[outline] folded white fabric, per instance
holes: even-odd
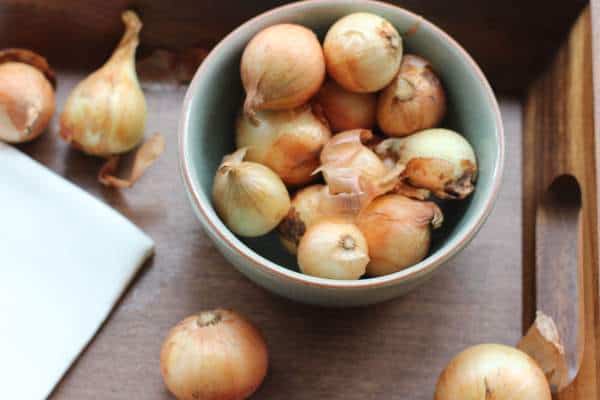
[[[149,237],[114,210],[22,153],[10,146],[0,143],[0,359],[0,397],[5,399],[38,400],[46,398],[81,351],[92,338],[138,269],[153,252],[154,244]]]

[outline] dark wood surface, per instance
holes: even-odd
[[[561,400],[595,400],[600,398],[600,346],[599,293],[598,289],[599,265],[597,152],[599,136],[594,127],[594,109],[592,77],[592,65],[600,63],[600,54],[592,52],[592,38],[590,13],[588,9],[577,21],[569,37],[546,72],[534,81],[524,104],[524,145],[523,152],[524,184],[524,271],[526,276],[538,276],[538,281],[524,280],[524,292],[530,296],[538,292],[537,298],[530,297],[524,317],[532,319],[532,310],[536,306],[556,318],[560,330],[578,329],[580,337],[577,344],[583,355],[580,372],[574,383],[557,397]],[[565,219],[552,217],[546,199],[547,188],[562,175],[564,182],[577,180],[581,190],[581,209],[578,241],[571,231],[577,227],[577,214]],[[580,310],[572,311],[572,303],[576,300],[568,281],[572,275],[566,268],[581,269],[581,282],[579,282]],[[574,195],[577,189],[570,185],[561,188],[563,196]],[[577,213],[577,202],[567,200],[563,205],[572,205],[565,214]],[[547,258],[570,257],[559,265]],[[547,243],[552,236],[558,240],[557,234],[562,236],[557,245]],[[582,315],[577,326],[572,314],[578,312]],[[572,177],[564,181],[565,175]],[[560,248],[564,254],[557,253]]]
[[[241,23],[261,12],[291,1],[281,0],[241,1],[237,0],[179,0],[175,1],[137,0],[84,1],[66,0],[4,0],[0,5],[0,47],[17,46],[28,47],[48,55],[52,63],[70,67],[74,65],[94,65],[104,59],[120,36],[122,28],[119,18],[120,11],[131,6],[139,12],[145,25],[142,34],[142,47],[180,47],[199,46],[210,47]],[[504,92],[522,93],[531,79],[547,65],[576,17],[589,0],[518,0],[496,1],[464,0],[396,0],[390,1],[419,14],[437,24],[460,42],[474,57],[489,77],[496,90]]]
[[[262,329],[269,346],[271,362],[268,377],[254,399],[431,399],[438,373],[454,354],[469,345],[485,342],[516,344],[523,330],[521,315],[528,314],[529,297],[521,295],[530,288],[528,279],[523,280],[521,228],[521,106],[519,100],[504,93],[524,92],[530,79],[549,59],[585,1],[549,2],[538,0],[509,4],[505,2],[406,0],[401,4],[438,23],[469,49],[488,74],[500,93],[507,143],[505,179],[497,204],[485,227],[468,247],[439,271],[431,280],[403,298],[367,308],[331,310],[300,305],[271,295],[236,272],[221,256],[200,227],[187,200],[179,174],[177,156],[177,124],[185,86],[146,91],[149,108],[148,134],[159,130],[167,139],[166,153],[132,189],[121,191],[102,187],[95,179],[101,161],[72,150],[58,138],[56,116],[49,132],[35,142],[19,147],[25,152],[121,212],[155,239],[157,246],[155,257],[146,265],[98,335],[54,392],[54,399],[169,399],[160,377],[158,360],[160,345],[169,328],[183,317],[202,309],[230,306],[248,317]],[[27,46],[46,54],[58,70],[58,111],[75,83],[107,56],[122,30],[117,14],[129,4],[128,0],[97,3],[66,1],[9,0],[0,5],[0,46]],[[145,22],[142,40],[146,47],[200,45],[209,46],[242,21],[280,2],[186,1],[174,3],[143,0],[135,3]]]

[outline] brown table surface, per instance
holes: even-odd
[[[508,142],[504,183],[495,209],[487,223],[473,242],[429,281],[403,298],[370,307],[350,309],[323,309],[294,303],[271,294],[247,280],[227,263],[201,229],[187,200],[179,173],[177,147],[177,124],[185,86],[146,91],[149,108],[148,133],[158,131],[167,138],[167,151],[134,188],[121,191],[102,187],[95,179],[101,161],[72,150],[58,138],[57,117],[48,133],[38,140],[20,147],[23,151],[118,210],[149,234],[156,242],[156,255],[144,267],[100,331],[54,392],[54,399],[170,399],[159,373],[159,349],[168,329],[180,319],[199,310],[220,307],[232,308],[247,316],[262,329],[270,349],[270,368],[265,382],[253,398],[262,399],[404,399],[423,400],[432,398],[437,375],[452,356],[466,346],[483,342],[516,343],[522,332],[521,171],[521,105],[516,99],[503,98],[501,104]],[[67,94],[83,74],[59,69],[58,110],[62,109]]]

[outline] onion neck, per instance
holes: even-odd
[[[109,60],[109,63],[114,62],[126,62],[134,59],[136,50],[139,43],[139,34],[142,28],[142,24],[138,16],[133,11],[125,11],[122,15],[122,19],[126,29],[118,46]]]
[[[196,321],[199,327],[205,327],[218,324],[222,319],[222,314],[218,311],[204,311],[206,312],[201,312],[198,316]]]

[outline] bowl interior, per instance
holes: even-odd
[[[204,62],[188,93],[189,107],[183,127],[187,125],[185,147],[182,154],[189,162],[192,184],[205,207],[206,214],[216,228],[230,240],[285,268],[297,270],[296,260],[282,248],[275,233],[258,238],[236,238],[219,219],[211,205],[211,191],[214,174],[223,156],[234,150],[234,121],[244,96],[239,73],[240,58],[245,45],[256,32],[270,25],[285,22],[302,24],[314,30],[321,40],[332,23],[351,12],[364,11],[376,13],[388,19],[402,35],[405,51],[423,56],[430,61],[444,84],[448,98],[448,115],[442,126],[461,132],[472,145],[478,158],[479,174],[475,192],[467,200],[443,204],[445,219],[443,227],[435,231],[430,256],[410,269],[420,268],[445,250],[457,246],[485,215],[487,203],[494,193],[494,182],[499,172],[502,146],[498,139],[502,132],[497,117],[497,105],[478,71],[460,49],[452,44],[444,34],[417,16],[392,6],[379,3],[342,1],[297,3],[260,16],[243,25],[218,45]]]

